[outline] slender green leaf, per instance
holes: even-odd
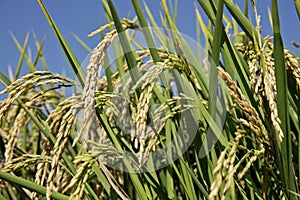
[[[139,21],[141,25],[142,31],[144,35],[150,51],[153,61],[156,62],[160,61],[160,60],[159,56],[155,47],[155,44],[151,35],[151,32],[148,27],[146,20],[144,16],[144,14],[141,8],[138,0],[132,0],[132,3],[134,7],[136,13]]]
[[[234,18],[245,32],[250,39],[252,40],[256,39],[258,42],[258,37],[261,37],[257,32],[255,29],[255,28],[247,18],[235,4],[230,0],[224,0],[224,2],[227,8]]]
[[[92,50],[87,44],[74,33],[72,32],[73,37],[81,44],[84,48],[85,49],[88,51],[89,54]]]
[[[42,49],[44,45],[46,38],[44,35],[42,42],[40,44],[34,32],[32,33],[33,35],[36,47],[38,50],[37,56],[35,61],[34,62],[34,66],[36,66],[38,61],[39,60],[40,60],[43,66],[43,69],[46,71],[48,71],[48,69],[46,61],[44,56],[42,52]]]
[[[294,2],[297,13],[299,21],[300,21],[300,0],[294,0]]]
[[[130,70],[130,75],[134,83],[136,83],[139,78],[139,74],[137,69],[136,68],[136,61],[135,56],[132,49],[131,50],[131,46],[127,38],[126,34],[124,34],[124,30],[121,23],[116,10],[111,0],[108,0],[108,3],[112,17],[114,21],[116,29],[119,34],[118,34],[120,41],[128,66]]]
[[[33,182],[11,174],[4,172],[0,170],[0,178],[10,183],[27,189],[31,191],[37,192],[39,194],[46,195],[46,191],[47,191],[46,187],[36,184]],[[52,191],[52,198],[59,200],[67,200],[70,198],[67,196],[62,194],[55,191]]]
[[[72,68],[74,73],[78,79],[82,86],[84,86],[85,80],[85,73],[82,68],[80,64],[72,50],[60,31],[54,22],[43,3],[42,0],[38,0],[38,2],[45,16],[60,44],[62,48],[64,53],[68,60]]]
[[[37,70],[35,68],[26,54],[25,52],[24,57],[23,59],[27,62],[26,63],[30,72],[33,72]],[[18,41],[14,35],[10,32],[10,34],[12,38],[18,49],[21,53],[22,54],[23,49]]]
[[[21,69],[22,64],[24,59],[25,53],[27,46],[29,37],[29,33],[27,33],[25,39],[23,47],[20,58],[19,57],[19,61],[17,67],[15,76],[15,80],[18,79],[19,74]]]
[[[214,34],[213,38],[212,53],[212,59],[214,63],[210,65],[209,86],[209,96],[210,94],[209,103],[209,110],[210,114],[214,117],[215,113],[215,111],[217,92],[218,84],[217,86],[216,81],[218,78],[218,74],[217,67],[219,66],[219,62],[222,43],[221,38],[222,40],[223,22],[222,24],[223,14],[223,0],[219,0],[218,2],[218,6],[217,10]]]
[[[295,192],[297,191],[295,180],[295,174],[292,160],[290,126],[288,110],[288,97],[287,93],[288,89],[287,84],[287,75],[285,63],[283,42],[281,37],[280,28],[279,16],[278,9],[277,0],[272,0],[272,15],[273,19],[274,41],[274,53],[275,71],[277,94],[278,115],[281,122],[280,126],[283,132],[284,136],[283,140],[281,144],[283,175],[284,181],[288,190]],[[297,199],[295,195],[287,192],[287,196],[291,199]]]

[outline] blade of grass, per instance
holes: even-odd
[[[131,46],[126,36],[126,34],[124,34],[124,30],[121,23],[114,5],[111,0],[108,0],[108,5],[114,21],[116,29],[117,30],[120,41],[125,57],[127,63],[130,70],[130,75],[134,83],[136,83],[139,78],[139,74],[137,69],[136,66],[136,59],[134,53],[131,48]]]
[[[27,49],[27,46],[29,37],[29,33],[27,33],[24,41],[23,47],[21,52],[21,56],[20,56],[16,71],[15,76],[15,80],[18,79],[18,78],[21,68],[24,58],[26,49]]]
[[[294,0],[295,7],[297,12],[298,18],[300,21],[300,0]]]
[[[216,100],[217,94],[217,90],[218,84],[215,82],[218,78],[218,74],[217,67],[219,66],[220,52],[222,44],[221,40],[222,38],[223,25],[222,21],[223,17],[223,4],[224,4],[223,0],[219,0],[218,3],[218,7],[216,13],[217,13],[216,17],[215,28],[213,39],[212,52],[212,59],[214,63],[214,64],[210,65],[210,67],[209,72],[210,70],[209,79],[209,90],[210,94],[209,103],[209,112],[214,118],[215,112]]]
[[[80,64],[72,50],[60,31],[56,25],[53,20],[43,3],[42,0],[38,0],[38,2],[48,22],[52,28],[52,29],[60,44],[66,57],[68,60],[72,68],[74,73],[78,79],[81,85],[84,86],[85,80],[85,73],[82,68]]]
[[[215,16],[213,16],[213,10],[210,5],[209,3],[208,5],[208,3],[204,1],[198,0],[198,2],[201,6],[204,11],[209,19],[214,23],[215,19]]]
[[[178,0],[175,0],[174,5],[172,8],[172,13],[171,11],[172,15],[172,19],[175,23],[177,19],[178,9]],[[170,0],[169,2],[171,5],[172,1],[172,0]]]
[[[17,176],[4,172],[0,170],[0,175],[1,179],[6,181],[12,184],[17,185],[23,188],[25,188],[31,191],[37,192],[37,193],[42,195],[46,195],[46,191],[47,191],[46,187],[36,184],[33,182]],[[69,197],[58,192],[54,191],[52,191],[52,195],[51,197],[58,200],[68,200],[69,198]]]
[[[222,56],[227,58],[223,59],[228,61],[229,65],[225,65],[224,67],[226,71],[230,72],[234,71],[236,78],[242,90],[252,103],[252,104],[256,109],[260,111],[260,115],[261,115],[263,120],[264,118],[265,120],[263,111],[254,98],[253,95],[248,77],[246,70],[247,68],[247,64],[243,57],[238,52],[234,45],[231,41],[228,35],[223,31],[224,38],[225,42],[224,47],[224,54],[222,51]],[[232,14],[234,18],[236,17],[245,19],[236,21],[239,23],[242,21],[242,23],[249,23],[246,27],[248,27],[250,32],[252,29],[253,31],[248,33],[251,34],[257,33],[256,30],[248,20],[239,9],[233,4],[224,0],[226,7],[230,6],[231,7],[233,12],[237,12],[237,14]],[[216,22],[214,21],[215,18],[214,13],[206,13],[212,23]],[[209,10],[207,4],[203,3],[202,1],[198,1],[205,11],[206,12]],[[264,42],[264,38],[261,38],[261,41]],[[243,28],[242,24],[238,24]],[[254,39],[254,36],[250,37]],[[211,5],[212,7],[215,5]]]
[[[175,191],[174,184],[173,171],[172,167],[168,166],[166,170],[165,169],[166,173],[166,186],[167,194],[169,199],[174,199],[175,197]]]
[[[165,182],[167,193],[169,199],[174,199],[175,192],[174,189],[174,177],[173,179],[174,174],[174,170],[171,166],[167,166],[166,171],[166,175]],[[171,141],[171,120],[167,120],[165,127],[166,139],[166,144],[170,143]],[[169,157],[171,157],[171,151],[168,156]]]
[[[247,1],[245,1],[244,12],[245,17],[248,18],[249,14],[248,15],[249,11],[249,2]]]
[[[114,88],[112,81],[112,77],[113,73],[111,69],[110,69],[108,57],[106,56],[105,55],[103,62],[103,63],[105,67],[105,72],[107,79],[108,88],[108,92],[113,92],[113,86]]]
[[[196,24],[195,22],[196,28],[196,34],[197,42],[199,45],[197,49],[197,57],[199,60],[203,60],[203,58],[201,54],[202,44],[202,40],[201,42],[202,36],[200,28],[200,23],[198,21],[198,17],[199,11],[196,5],[196,3],[194,3],[195,11],[196,15],[195,20],[196,18]]]
[[[198,82],[203,91],[202,92],[205,98],[209,96],[208,91],[207,81],[206,80],[202,70],[200,69],[199,68],[199,63],[195,56],[193,52],[182,35],[178,30],[176,26],[173,22],[170,16],[171,16],[166,3],[166,0],[162,0],[162,5],[165,15],[166,19],[170,29],[171,29],[170,33],[172,37],[172,40],[174,44],[176,51],[178,50],[176,49],[184,49],[184,52],[182,51],[185,55],[181,55],[179,56],[184,56],[184,58],[189,58],[188,63],[189,61],[189,65],[193,68],[195,75],[198,80]]]
[[[273,27],[272,16],[270,9],[268,7],[268,15],[270,23],[272,29],[273,31]]]
[[[277,94],[278,115],[280,119],[281,123],[280,125],[283,132],[284,136],[283,140],[281,144],[283,176],[284,182],[287,188],[285,189],[297,192],[295,181],[295,177],[293,164],[292,157],[290,127],[289,123],[288,104],[288,97],[287,93],[288,89],[287,84],[287,75],[285,63],[283,42],[280,31],[280,27],[278,7],[277,0],[272,0],[272,16],[274,36],[274,47],[273,54],[274,52],[275,71]],[[297,199],[296,196],[291,193],[287,192],[287,196],[291,199]]]
[[[109,7],[106,1],[107,0],[101,0],[102,4],[103,7],[107,16],[106,17],[110,20],[107,20],[108,23],[113,20]]]
[[[178,180],[180,183],[182,187],[183,188],[179,188],[184,190],[186,195],[190,197],[190,198],[187,199],[191,199],[190,193],[189,192],[188,193],[189,189],[186,184],[185,180],[181,172],[180,173],[180,168],[174,163],[172,163],[171,166],[174,171],[174,172],[177,176]],[[175,123],[170,120],[168,120],[166,124],[166,130],[169,132],[174,132],[174,133],[178,132],[176,130]],[[172,161],[172,155],[170,154],[166,154],[167,158],[170,161]],[[161,141],[162,142],[162,146],[165,147],[167,144]],[[171,134],[173,133],[169,133]]]
[[[82,45],[83,48],[84,46],[84,50],[85,48],[88,52],[89,54],[92,50],[83,40],[78,37],[75,33],[71,32],[71,33],[76,40]]]
[[[38,49],[38,50],[35,57],[33,63],[33,65],[36,69],[36,66],[39,60],[42,55],[42,49],[44,45],[45,39],[44,39],[41,44],[40,46],[39,43],[38,44],[36,40],[36,45]],[[42,65],[44,66],[44,70],[47,71],[48,71],[48,69],[46,65]]]
[[[160,61],[160,57],[159,57],[155,43],[152,37],[151,29],[149,29],[148,25],[145,18],[144,14],[138,1],[136,0],[132,0],[132,3],[133,5],[139,21],[142,28],[142,31],[143,33],[147,44],[152,58],[155,63]],[[154,89],[154,93],[157,94],[158,97],[160,97],[160,93],[156,87]],[[163,74],[161,74],[162,78],[162,80],[166,80],[166,76],[165,78]],[[160,98],[161,101],[164,99]],[[159,30],[156,31],[159,32]],[[159,34],[161,33],[156,33]]]
[[[32,63],[28,56],[24,52],[24,56],[23,58],[26,62],[28,68],[30,72],[35,72],[36,70],[36,65],[40,56],[42,51],[43,43],[40,45],[34,33],[34,38],[36,46],[38,50],[37,56],[36,57],[34,61],[34,63]],[[18,41],[15,36],[11,33],[10,33],[13,40],[16,46],[21,53],[22,53],[23,49]],[[44,68],[45,71],[48,71],[46,62],[45,61],[42,56],[42,61]],[[43,91],[47,91],[49,89],[44,85],[42,85],[41,88]],[[53,87],[53,84],[50,84],[51,87]],[[52,106],[55,106],[53,105],[55,104],[51,103]]]
[[[39,59],[41,62],[45,71],[48,71],[48,69],[46,61],[44,56],[42,52],[42,48],[45,42],[46,38],[44,35],[42,42],[41,41],[41,45],[39,42],[34,32],[32,32],[34,39],[36,47],[37,48],[39,53],[38,56],[39,54]]]
[[[160,60],[160,58],[155,47],[155,44],[150,31],[147,27],[148,27],[148,25],[145,18],[144,13],[141,8],[138,0],[132,0],[132,3],[134,7],[136,15],[137,15],[139,22],[142,28],[142,31],[144,35],[150,51],[152,58],[154,62],[159,62]]]
[[[202,18],[198,8],[195,5],[196,9],[196,14],[197,20],[201,28],[202,33],[203,32],[205,40],[206,38],[206,43],[208,43],[207,40],[212,40],[212,34],[205,23],[204,24],[204,20]]]
[[[197,199],[194,186],[193,180],[191,175],[188,170],[187,164],[184,162],[188,162],[182,158],[181,157],[179,161],[180,163],[180,167],[182,175],[187,186],[187,191],[186,191],[188,194],[189,199]]]
[[[208,198],[208,193],[207,191],[197,178],[192,170],[191,168],[190,170],[190,167],[188,163],[183,161],[183,165],[184,164],[187,171],[189,173],[197,187],[198,187],[206,198]],[[196,159],[198,159],[198,156],[196,156]]]
[[[4,195],[0,194],[0,200],[4,200],[8,199],[7,195],[6,198]]]
[[[26,54],[25,52],[24,57],[24,59],[26,62],[28,68],[30,72],[32,72],[36,71],[33,65],[30,60]],[[13,33],[10,32],[10,34],[16,46],[21,53],[22,53],[23,48],[22,47],[16,38],[13,34]]]
[[[107,23],[109,23],[113,21],[109,7],[106,1],[107,0],[102,0],[102,4],[105,11],[105,16]],[[116,61],[120,75],[121,78],[123,76],[125,72],[123,66],[124,66],[124,62],[122,58],[123,57],[117,56]],[[117,40],[113,40],[112,43],[113,49],[115,53],[115,55],[121,55],[122,53],[121,54],[122,49],[119,48],[119,44]],[[113,27],[109,27],[109,31],[112,31],[113,29]],[[103,65],[106,67],[107,67],[107,65]]]
[[[260,37],[262,38],[262,42],[263,44],[264,40],[258,33],[255,28],[252,24],[242,12],[231,0],[224,0],[224,2],[228,10],[237,22],[245,32],[249,38],[250,38],[253,42],[254,38],[258,41],[259,41],[258,37]]]
[[[5,86],[11,85],[10,84],[11,82],[10,81],[1,71],[0,73],[0,77],[1,83]]]
[[[33,65],[36,69],[37,64],[39,60],[43,60],[41,61],[44,62],[46,61],[41,59],[44,59],[42,52],[42,50],[45,40],[45,36],[43,39],[40,45],[36,37],[34,35],[35,39],[34,37],[36,48],[37,46],[37,53],[35,58],[33,62]],[[42,63],[45,71],[49,71],[48,70],[46,63]]]

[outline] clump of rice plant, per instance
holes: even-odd
[[[38,1],[61,46],[76,76],[76,80],[48,71],[35,71],[35,65],[25,55],[21,55],[27,62],[31,73],[19,78],[17,72],[14,80],[10,80],[1,73],[0,78],[5,87],[0,95],[7,94],[6,98],[0,102],[0,142],[1,148],[0,185],[0,197],[7,199],[196,199],[299,199],[299,102],[300,80],[299,57],[284,48],[280,32],[277,1],[272,0],[272,21],[274,34],[270,37],[261,35],[260,19],[256,9],[256,1],[251,3],[256,17],[254,25],[231,0],[199,1],[203,14],[196,8],[197,27],[201,28],[206,41],[204,55],[195,53],[184,36],[178,30],[166,0],[161,1],[165,16],[160,23],[165,26],[160,30],[146,4],[143,13],[139,1],[131,0],[137,16],[134,20],[120,19],[112,1],[101,1],[106,11],[107,23],[88,36],[100,34],[102,39],[91,52],[86,72],[79,63],[42,2]],[[61,89],[74,87],[72,96],[65,95]],[[107,55],[111,50],[118,56],[112,62]],[[36,39],[39,49],[37,59],[43,55],[41,47]],[[143,42],[135,38],[137,34],[143,35]],[[209,24],[204,23],[203,15],[208,18]],[[230,12],[223,12],[224,6]],[[76,92],[81,86],[82,92]],[[237,39],[232,39],[232,32]]]

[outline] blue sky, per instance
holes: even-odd
[[[20,53],[17,49],[9,33],[10,32],[14,34],[22,45],[26,34],[33,31],[41,42],[45,35],[46,39],[43,50],[49,70],[59,73],[71,73],[69,65],[57,41],[38,4],[37,0],[0,0],[0,69],[2,73],[7,74],[9,64],[14,72],[19,60]],[[100,0],[90,0],[86,1],[80,0],[63,0],[44,0],[43,2],[59,28],[72,48],[75,54],[80,62],[84,60],[88,53],[75,39],[72,35],[72,32],[76,34],[92,48],[96,46],[99,41],[99,37],[87,38],[87,34],[96,29],[101,25],[105,24],[105,16]],[[300,26],[292,0],[278,0],[280,9],[281,27],[285,45],[297,54],[299,54],[299,50],[292,46],[292,41],[300,42]],[[187,0],[179,0],[178,20],[177,24],[181,32],[195,39],[196,39],[195,3],[199,7],[197,1]],[[267,12],[267,7],[270,7],[270,0],[258,0],[258,10],[262,17],[263,35],[271,34],[270,25]],[[113,0],[121,18],[125,17],[134,18],[134,10],[129,0]],[[145,0],[158,22],[159,20],[159,13],[163,11],[160,5],[160,0]],[[29,45],[31,49],[33,58],[35,57],[36,49],[33,40],[32,34],[30,34]],[[236,0],[235,2],[243,8],[245,0]],[[42,69],[40,62],[37,69]],[[26,63],[23,63],[23,68],[26,68]],[[250,13],[252,19],[254,13]],[[26,73],[26,69],[22,74]]]

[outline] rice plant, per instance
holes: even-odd
[[[172,10],[169,2],[162,0],[161,5],[164,12],[160,22],[155,21],[145,2],[141,7],[140,1],[131,0],[137,18],[132,19],[120,18],[111,0],[101,1],[105,11],[107,23],[90,33],[89,37],[100,35],[101,41],[90,53],[88,65],[82,67],[43,3],[39,0],[39,4],[76,76],[76,80],[48,71],[46,64],[43,71],[35,71],[37,62],[31,62],[26,53],[28,36],[20,49],[21,55],[20,60],[25,60],[31,73],[19,78],[20,65],[16,68],[15,77],[11,80],[1,73],[0,78],[5,88],[0,95],[6,95],[0,106],[0,141],[1,147],[0,188],[0,199],[299,199],[300,155],[299,151],[300,81],[299,57],[285,48],[281,37],[277,1],[272,0],[272,12],[271,16],[273,35],[263,36],[261,32],[260,20],[255,1],[249,6],[247,0],[244,12],[230,0],[198,1],[203,13],[196,8],[197,27],[205,37],[205,44],[193,46],[187,37],[178,31],[175,19],[176,9]],[[36,60],[44,57],[41,43],[35,38],[38,49]],[[248,9],[254,9],[255,19],[251,21],[247,15]],[[72,95],[67,95],[63,90],[72,89]],[[295,7],[299,14],[299,2],[295,0]]]

